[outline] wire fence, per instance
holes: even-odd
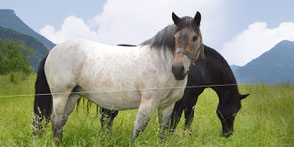
[[[25,94],[7,95],[0,95],[0,98],[20,97],[40,96],[56,95],[69,94],[105,94],[118,93],[135,92],[139,92],[137,91],[144,92],[160,90],[173,90],[182,89],[189,88],[187,89],[200,88],[218,87],[226,87],[231,86],[246,85],[244,84],[214,84],[212,85],[203,85],[187,86],[173,87],[155,88],[136,89],[125,90],[109,91],[91,91],[73,92],[66,92],[52,93],[34,94]]]

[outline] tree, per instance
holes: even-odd
[[[13,40],[9,40],[8,42],[3,41],[0,37],[0,74],[5,74],[11,72],[22,71],[26,73],[30,73],[33,71],[30,65],[31,58],[33,57],[33,49],[25,45],[24,42],[14,42]]]

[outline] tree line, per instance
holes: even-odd
[[[34,54],[34,49],[24,44],[24,42],[20,41],[16,42],[13,40],[12,39],[6,42],[1,37],[0,39],[0,74],[6,74],[12,72],[19,72],[17,71],[23,72],[28,74],[32,72],[33,72],[33,70],[30,64],[30,62]]]

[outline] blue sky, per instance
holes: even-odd
[[[27,24],[37,32],[46,24],[51,24],[55,26],[60,26],[65,18],[71,15],[74,15],[86,19],[90,19],[95,16],[102,11],[103,5],[107,0],[49,0],[2,0],[0,7],[0,9],[13,9],[18,16]]]
[[[72,0],[63,0],[59,1],[55,0],[46,1],[34,0],[28,0],[24,1],[18,0],[1,1],[0,9],[13,9],[18,16],[27,24],[32,28],[54,42],[59,43],[72,38],[84,38],[109,44],[126,43],[130,43],[137,44],[151,37],[157,32],[165,26],[172,23],[170,14],[173,11],[180,16],[188,15],[193,16],[196,11],[200,11],[202,15],[202,21],[201,28],[204,39],[204,43],[216,49],[228,60],[229,64],[245,65],[245,64],[268,50],[280,41],[286,39],[294,41],[294,10],[292,7],[294,4],[294,0],[189,0],[95,0],[86,0],[82,1]]]

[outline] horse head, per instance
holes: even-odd
[[[199,27],[200,27],[201,15],[198,11],[194,18],[190,17],[184,17],[180,18],[174,13],[172,13],[172,17],[173,21],[176,26],[174,32],[172,36],[174,38],[175,42],[175,56],[173,62],[172,71],[177,81],[178,80],[183,80],[186,76],[188,73],[190,66],[197,60],[201,53],[204,49],[202,40],[202,36]],[[202,55],[204,55],[203,52]]]

